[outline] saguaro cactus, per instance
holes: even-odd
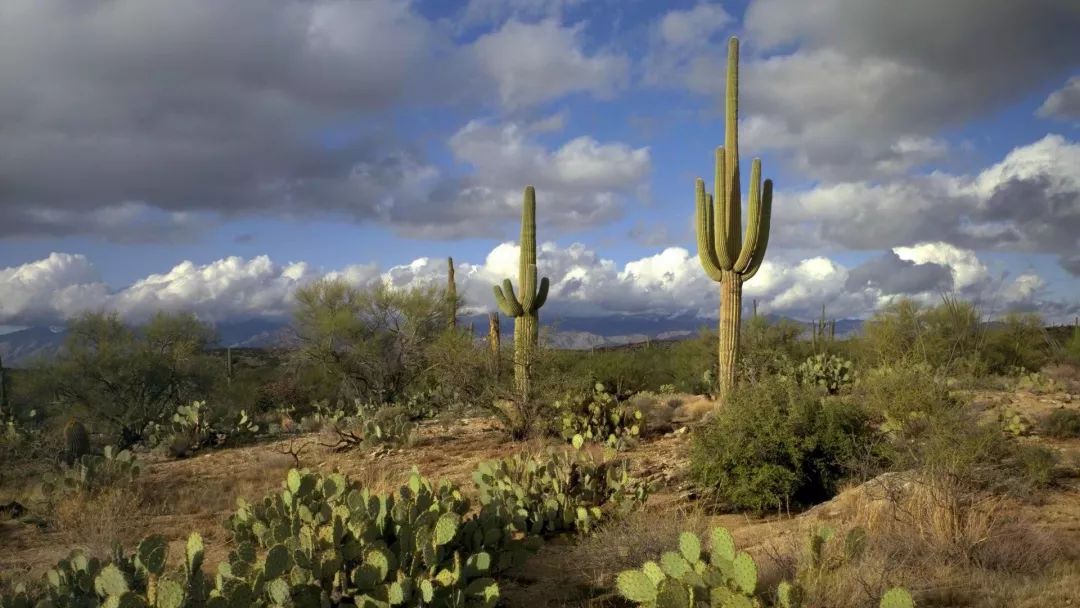
[[[531,355],[538,341],[539,323],[538,312],[547,299],[549,282],[546,277],[537,282],[536,251],[535,191],[532,185],[525,188],[522,216],[519,262],[519,287],[521,291],[520,299],[516,296],[510,279],[505,279],[501,288],[495,285],[494,293],[498,306],[505,315],[515,318],[514,333],[514,353],[515,385],[522,401],[529,399],[529,382],[531,367]]]
[[[2,358],[0,358],[0,417],[7,413],[7,388],[5,374],[5,368],[3,367]]]
[[[742,238],[741,193],[738,148],[738,39],[733,37],[729,40],[727,76],[725,131],[725,145],[716,149],[715,195],[707,194],[703,179],[696,179],[696,230],[700,262],[709,277],[720,283],[720,299],[718,389],[722,399],[735,385],[741,315],[742,284],[752,278],[760,267],[767,246],[772,202],[772,181],[767,178],[761,186],[761,162],[757,157],[752,161],[749,191],[749,215],[744,238]]]
[[[488,316],[489,325],[488,334],[488,344],[490,352],[492,373],[498,379],[500,368],[501,338],[500,331],[500,317],[498,312],[491,312]]]
[[[456,286],[454,262],[452,257],[448,257],[448,282],[446,295],[448,311],[448,325],[450,329],[456,329],[457,325],[458,299]]]

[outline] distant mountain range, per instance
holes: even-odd
[[[633,315],[629,316],[556,318],[542,319],[547,332],[548,343],[555,348],[581,350],[618,346],[655,340],[672,340],[693,337],[703,328],[713,329],[717,320],[687,315],[673,316]],[[51,358],[60,351],[67,332],[64,327],[49,327],[43,326],[24,329],[0,335],[0,356],[6,366],[19,367],[39,358]],[[215,328],[219,347],[265,348],[288,345],[292,340],[292,331],[287,322],[270,320],[248,320],[218,324]],[[461,327],[471,327],[478,337],[487,334],[487,319],[486,315],[467,315],[458,320]],[[837,320],[837,336],[844,336],[857,332],[863,321],[855,319]],[[513,330],[512,319],[502,318],[501,329],[503,335],[510,336]]]

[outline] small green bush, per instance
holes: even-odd
[[[1047,436],[1060,439],[1073,438],[1080,438],[1080,410],[1059,409],[1054,411],[1044,419],[1042,425],[1043,433]]]
[[[1031,371],[1040,369],[1050,360],[1051,350],[1042,318],[1035,314],[1010,313],[1003,318],[998,326],[988,332],[986,348],[986,357],[989,370],[994,373],[1006,374],[1015,369],[1020,368]]]
[[[906,441],[920,434],[938,418],[961,408],[960,403],[952,396],[945,381],[936,376],[928,364],[901,363],[871,370],[862,376],[851,398],[882,423],[882,429],[900,441]]]
[[[847,400],[824,399],[817,390],[773,377],[759,384],[744,387],[734,393],[729,402],[712,421],[695,433],[692,446],[692,473],[698,483],[711,490],[721,502],[732,508],[760,511],[788,506],[813,504],[834,495],[840,483],[872,441],[874,432],[862,410]]]

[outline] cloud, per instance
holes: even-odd
[[[536,140],[540,132],[549,135],[563,126],[560,114],[531,122],[500,122],[478,119],[469,122],[449,139],[449,147],[456,160],[473,168],[469,175],[458,178],[446,175],[433,167],[414,167],[408,181],[414,184],[409,195],[388,199],[380,211],[387,220],[411,236],[448,237],[472,234],[502,235],[502,222],[519,219],[524,185],[536,186],[539,207],[538,220],[544,225],[563,230],[580,230],[590,228],[619,217],[628,198],[644,198],[651,168],[650,150],[646,147],[634,148],[620,142],[600,142],[588,136],[575,137],[550,150]]]
[[[1005,0],[920,0],[904,3],[823,0],[808,11],[801,0],[752,0],[743,19],[744,43],[740,74],[741,112],[749,127],[744,147],[779,150],[810,178],[836,181],[893,176],[943,156],[945,143],[934,138],[944,129],[984,115],[1023,99],[1030,90],[1058,81],[1076,68],[1080,54],[1080,10],[1071,0],[1036,0],[1022,4]],[[663,86],[678,86],[713,97],[719,105],[723,98],[726,45],[700,34],[701,44],[691,48],[661,36],[654,38],[646,81]],[[658,21],[659,25],[684,12],[673,11]]]
[[[500,24],[510,20],[517,20],[526,21],[541,18],[551,18],[560,19],[567,10],[583,3],[583,0],[469,0],[462,13],[461,20],[462,24],[467,26],[482,23],[491,23]]]
[[[970,249],[1022,252],[1051,253],[1067,257],[1080,248],[1080,178],[1074,168],[1080,165],[1080,145],[1057,135],[1049,135],[1040,140],[1011,150],[1003,159],[975,175],[951,175],[943,172],[899,178],[875,183],[867,181],[828,183],[806,190],[776,194],[778,212],[773,215],[775,243],[787,246],[835,246],[865,250],[904,245],[915,241],[942,241]]]
[[[450,175],[428,158],[421,141],[408,141],[387,116],[465,107],[484,112],[506,109],[490,99],[501,99],[516,111],[578,92],[603,98],[626,86],[630,60],[612,51],[584,51],[583,25],[564,26],[552,18],[529,24],[513,20],[469,43],[452,39],[452,33],[425,18],[409,0],[190,0],[116,0],[75,6],[66,0],[11,0],[0,5],[0,35],[5,49],[0,66],[0,237],[89,234],[115,241],[178,241],[196,238],[212,224],[244,216],[320,217],[359,222],[377,222],[403,232],[471,236],[492,231],[486,220],[490,208],[505,205],[504,192],[490,185],[493,175]],[[585,136],[552,155],[557,160],[603,161],[610,149]],[[534,123],[528,138],[562,129],[565,113]],[[455,200],[455,230],[446,230],[436,209],[447,199]],[[564,165],[564,181],[586,184],[588,175],[570,175]],[[603,210],[618,205],[609,196]]]
[[[56,253],[47,258],[0,271],[0,325],[55,324],[85,311],[113,310],[129,320],[142,321],[158,311],[191,311],[210,322],[259,318],[288,318],[296,289],[321,277],[340,278],[360,287],[379,282],[398,287],[424,284],[445,285],[446,259],[421,258],[382,270],[370,263],[332,270],[318,269],[303,262],[276,263],[267,256],[226,258],[201,265],[185,261],[163,273],[148,276],[118,290],[105,286],[86,256]],[[760,311],[802,318],[815,318],[823,303],[832,317],[864,317],[897,297],[911,297],[935,304],[943,291],[974,300],[991,313],[1017,308],[1037,309],[1056,320],[1080,312],[1078,303],[1048,297],[1044,279],[1029,271],[1011,280],[993,276],[973,252],[941,243],[920,243],[907,247],[898,247],[853,268],[822,256],[800,259],[768,258],[754,278],[743,287],[746,303],[757,299]],[[579,243],[563,247],[547,242],[539,247],[540,273],[551,280],[551,293],[544,313],[553,317],[582,317],[636,315],[670,316],[691,314],[710,319],[718,316],[719,286],[705,276],[695,253],[676,246],[620,264]],[[456,280],[468,314],[494,310],[491,286],[518,274],[518,247],[512,243],[501,243],[479,261],[456,260]]]
[[[476,55],[477,61],[496,82],[502,104],[510,108],[535,105],[578,92],[585,92],[599,98],[609,98],[628,83],[630,62],[628,57],[611,52],[600,51],[590,56],[582,50],[583,24],[562,27],[555,19],[546,19],[536,23],[509,21],[496,31],[482,36],[473,43],[472,48]]]
[[[1066,121],[1080,122],[1080,76],[1074,76],[1067,81],[1064,87],[1051,93],[1041,106],[1037,110],[1036,114],[1041,117],[1050,118]]]
[[[915,294],[949,289],[953,282],[953,277],[948,267],[937,263],[919,263],[902,259],[896,252],[890,251],[859,266],[850,272],[845,283],[846,288],[854,290],[869,288],[877,288],[886,293],[899,294]]]

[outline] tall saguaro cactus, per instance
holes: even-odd
[[[539,319],[538,312],[545,302],[548,294],[549,281],[545,276],[537,283],[536,249],[535,188],[529,185],[525,190],[523,203],[519,261],[519,279],[520,299],[516,296],[511,279],[505,279],[501,288],[494,285],[494,293],[498,306],[505,315],[515,318],[514,333],[514,355],[515,385],[521,399],[528,400],[529,396],[532,351],[536,348],[539,332]]]
[[[448,311],[448,324],[450,329],[456,329],[457,323],[458,302],[453,258],[448,256],[448,282],[446,295]]]
[[[741,212],[741,192],[738,147],[738,39],[734,37],[729,40],[728,56],[725,125],[725,145],[716,149],[715,194],[707,194],[703,179],[696,179],[696,228],[699,258],[707,276],[720,283],[720,299],[718,388],[722,400],[735,385],[741,315],[742,285],[753,277],[759,268],[767,246],[772,202],[772,181],[767,178],[761,186],[761,161],[757,157],[752,161],[749,191],[748,219],[743,239]]]

